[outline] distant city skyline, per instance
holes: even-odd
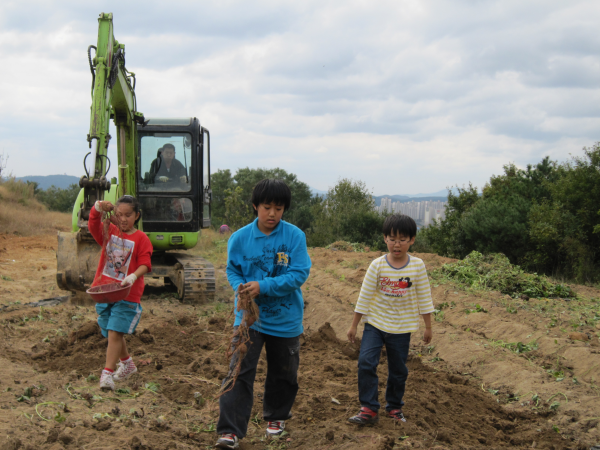
[[[381,205],[375,207],[375,211],[382,212],[399,213],[407,215],[415,220],[418,225],[426,227],[432,224],[434,220],[443,220],[446,216],[445,212],[449,202],[435,201],[416,201],[402,202],[398,201],[394,202],[388,197],[384,197],[381,201]]]

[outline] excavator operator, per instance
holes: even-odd
[[[154,174],[154,183],[165,183],[175,181],[179,181],[182,183],[187,183],[187,171],[181,162],[175,158],[175,147],[171,144],[166,144],[159,150],[160,154],[151,164],[150,173]]]

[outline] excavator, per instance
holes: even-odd
[[[125,67],[125,46],[113,37],[113,13],[101,13],[99,19],[97,46],[88,46],[88,60],[92,77],[92,98],[89,133],[87,139],[90,151],[86,154],[83,162],[85,173],[79,180],[80,190],[73,209],[71,231],[58,233],[57,268],[57,285],[80,296],[93,282],[101,250],[88,230],[89,213],[97,200],[109,200],[113,203],[123,195],[131,195],[139,199],[143,214],[137,228],[147,234],[153,246],[152,272],[146,277],[163,278],[166,285],[174,285],[181,300],[187,303],[206,302],[215,296],[215,272],[212,264],[200,257],[184,251],[196,246],[202,228],[211,226],[210,147],[210,133],[196,117],[170,118],[148,118],[138,111],[135,92],[136,76]],[[109,120],[113,120],[116,130],[118,178],[106,179],[111,165],[107,150],[112,137],[109,133]]]

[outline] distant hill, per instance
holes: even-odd
[[[68,188],[72,184],[79,184],[79,177],[74,176],[70,176],[65,174],[65,175],[32,176],[17,177],[16,179],[26,182],[26,181],[30,181],[38,183],[38,188],[43,190],[47,189],[53,185],[58,188],[64,189]]]

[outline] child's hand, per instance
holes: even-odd
[[[121,283],[121,286],[124,286],[131,285],[136,281],[138,277],[134,274],[136,273],[132,273],[125,277]]]
[[[100,201],[98,203],[102,211],[109,212],[114,210],[114,207],[110,201]]]
[[[347,333],[348,340],[352,343],[355,343],[355,340],[357,332],[357,327],[351,326]]]
[[[423,336],[423,340],[425,344],[429,344],[431,342],[432,338],[432,329],[430,328],[426,328]]]
[[[244,292],[248,294],[249,295],[251,299],[253,299],[259,296],[260,292],[260,287],[258,282],[257,281],[253,281],[242,285],[243,287],[240,292]]]

